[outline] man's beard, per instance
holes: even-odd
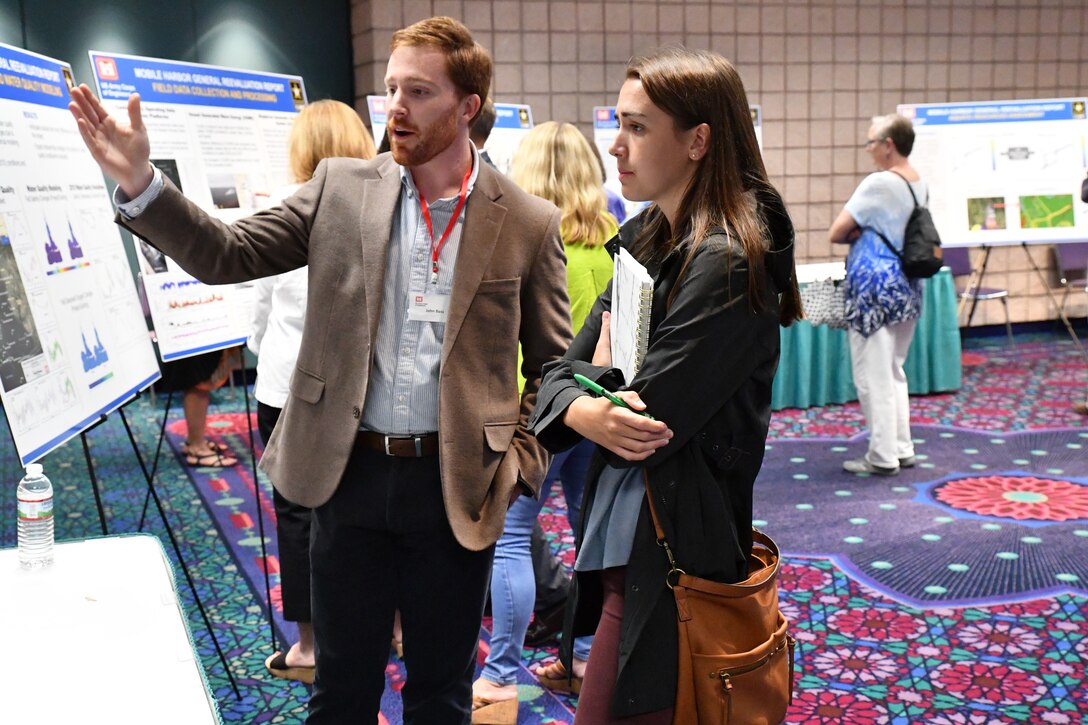
[[[458,129],[455,109],[451,109],[449,113],[442,116],[427,128],[408,127],[413,131],[416,140],[413,148],[406,148],[399,145],[398,137],[393,131],[393,119],[388,120],[386,131],[390,138],[390,149],[394,159],[398,164],[408,167],[419,166],[426,163],[442,152],[449,148],[456,138]]]

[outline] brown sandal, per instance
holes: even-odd
[[[544,667],[543,671],[534,673],[541,685],[547,689],[559,692],[566,692],[579,695],[584,678],[568,673],[562,661],[556,660]]]
[[[519,702],[517,698],[507,700],[495,701],[474,695],[472,702],[472,725],[516,725],[517,721]]]

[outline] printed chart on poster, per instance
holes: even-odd
[[[119,231],[113,222],[113,209],[100,169],[86,150],[66,104],[72,77],[70,64],[0,44],[0,215],[0,399],[22,464],[34,461],[83,431],[158,379],[160,373]]]
[[[495,102],[496,122],[484,147],[495,166],[501,173],[508,174],[513,155],[525,134],[534,126],[531,107],[525,104],[505,103]],[[376,144],[380,148],[385,137],[387,117],[386,104],[387,96],[369,95],[366,100],[372,133]]]
[[[143,119],[150,137],[152,163],[190,199],[216,217],[228,223],[261,209],[262,201],[290,182],[287,153],[290,128],[307,95],[300,77],[93,51],[89,52],[100,99],[113,114],[124,115],[129,96],[136,91],[141,95]],[[252,286],[248,284],[207,286],[197,281],[144,241],[136,238],[143,282],[159,346],[159,355],[165,362],[244,343],[248,334],[252,307]]]
[[[593,108],[593,138],[604,164],[606,179],[605,186],[622,196],[622,188],[619,182],[616,159],[608,152],[618,132],[618,124],[615,113],[615,106],[599,106]],[[757,141],[762,151],[762,113],[760,105],[749,106]],[[647,205],[643,202],[625,201],[628,218]]]
[[[1029,243],[1056,243],[1088,240],[1088,207],[1080,199],[1080,187],[1088,168],[1088,122],[1085,98],[1053,99],[975,103],[899,105],[898,112],[913,121],[916,138],[910,161],[929,186],[929,207],[945,246],[984,246]]]

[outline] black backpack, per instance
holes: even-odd
[[[943,255],[940,238],[928,208],[919,205],[909,181],[898,172],[892,171],[906,182],[915,206],[906,223],[902,253],[879,231],[874,230],[891,251],[900,259],[905,276],[909,278],[928,278],[933,276],[943,267]]]

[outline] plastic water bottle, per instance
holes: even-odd
[[[18,555],[21,567],[30,569],[44,567],[53,563],[54,530],[53,503],[53,491],[51,483],[44,474],[42,464],[33,463],[26,465],[26,474],[19,482],[17,495],[18,503]]]

